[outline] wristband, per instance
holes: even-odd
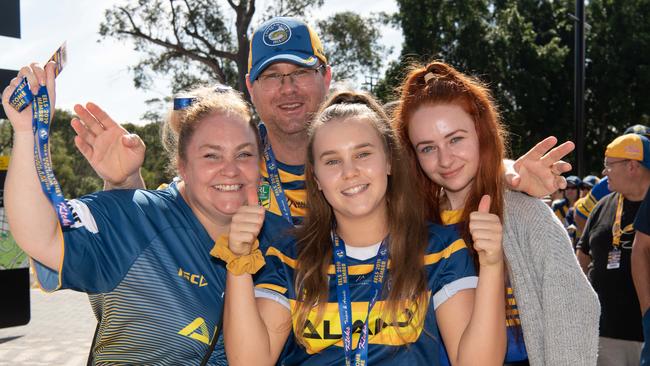
[[[240,275],[245,273],[254,274],[262,267],[265,265],[265,260],[259,247],[259,241],[256,239],[252,247],[251,253],[247,255],[237,255],[230,250],[228,246],[228,235],[221,235],[216,241],[214,246],[209,254],[226,262],[226,269],[230,272],[236,275]]]

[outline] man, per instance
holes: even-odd
[[[328,93],[331,80],[331,70],[319,39],[313,30],[304,23],[294,18],[282,17],[272,19],[262,24],[253,34],[249,59],[249,73],[246,79],[246,84],[257,113],[261,120],[260,131],[264,146],[264,160],[261,170],[264,180],[259,189],[260,203],[271,212],[284,216],[295,224],[299,224],[305,212],[304,160],[307,152],[307,127],[308,123]]]
[[[264,141],[264,161],[260,168],[264,180],[260,186],[259,193],[260,202],[270,211],[284,217],[295,224],[300,222],[305,212],[304,167],[307,145],[307,127],[311,118],[327,95],[332,76],[332,72],[317,34],[306,24],[298,19],[286,17],[276,17],[265,22],[256,29],[252,37],[249,58],[249,68],[246,83],[254,106],[263,126],[261,133]],[[140,188],[145,187],[138,170],[144,160],[144,145],[138,137],[127,132],[98,107],[90,102],[87,112],[81,108],[74,108],[81,120],[73,120],[72,124],[77,134],[75,144],[105,182],[105,189],[118,188]],[[571,169],[571,165],[559,160],[573,150],[573,143],[567,142],[549,151],[558,141],[554,138],[546,138],[515,162],[508,162],[506,178],[511,188],[539,197],[563,187],[566,183],[561,174]],[[276,175],[272,167],[277,167]]]
[[[638,365],[643,337],[642,333],[640,308],[632,280],[631,269],[632,245],[635,234],[633,223],[642,200],[650,185],[650,140],[644,136],[628,134],[617,138],[606,147],[603,174],[607,176],[609,189],[613,192],[600,200],[589,217],[583,235],[578,244],[577,257],[585,273],[589,268],[589,279],[598,295],[601,305],[600,336],[598,366],[617,365]]]
[[[645,342],[641,358],[641,366],[650,366],[650,310],[650,270],[650,189],[646,194],[645,198],[637,214],[634,224],[636,233],[632,249],[632,274],[640,306],[641,314],[643,314],[643,325]]]
[[[575,205],[576,209],[574,215],[576,223],[581,231],[588,217],[598,201],[611,192],[608,190],[607,176],[595,184],[588,193],[577,201]],[[645,137],[650,138],[650,127],[638,124],[628,127],[623,134],[629,134],[633,133],[645,136]]]

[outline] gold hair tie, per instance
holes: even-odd
[[[265,259],[259,247],[259,241],[255,240],[250,254],[246,255],[236,255],[228,248],[228,235],[222,235],[217,240],[213,248],[210,252],[212,256],[223,260],[227,264],[226,269],[230,272],[236,275],[240,275],[244,273],[255,274],[259,269],[265,265]]]
[[[425,84],[429,82],[433,77],[434,79],[434,74],[432,72],[428,72],[428,73],[424,75],[424,78]]]

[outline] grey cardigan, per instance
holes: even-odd
[[[548,206],[540,200],[518,192],[506,191],[505,198],[503,246],[509,269],[509,274],[519,311],[522,329],[530,364],[534,366],[549,365],[596,365],[598,345],[600,306],[597,296],[579,266],[566,231]]]

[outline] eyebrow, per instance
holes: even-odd
[[[216,150],[221,151],[225,150],[224,149],[221,145],[218,145],[207,143],[200,146],[199,149],[203,149],[207,148]],[[249,142],[245,143],[243,143],[235,147],[235,150],[239,150],[249,146],[253,146],[253,144]]]
[[[371,143],[367,142],[366,143],[362,143],[355,146],[354,147],[353,149],[356,150],[361,149],[367,147],[373,147],[375,146]],[[327,155],[331,155],[336,154],[336,151],[334,150],[328,150],[320,154],[319,159],[321,159],[325,156]]]
[[[467,133],[468,131],[464,129],[458,129],[451,132],[444,136],[445,139],[459,132],[463,132]],[[427,141],[422,141],[415,145],[416,148],[424,144],[431,144],[435,142],[431,140],[425,140]]]

